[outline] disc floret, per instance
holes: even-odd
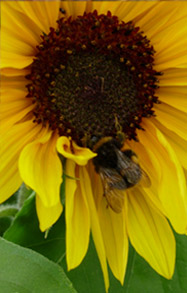
[[[31,81],[27,86],[29,92],[27,97],[32,99],[35,106],[33,113],[35,122],[49,125],[52,130],[58,130],[59,134],[69,136],[79,145],[89,145],[93,136],[100,137],[109,136],[116,137],[117,133],[116,120],[121,130],[130,139],[136,139],[136,128],[141,129],[142,117],[149,117],[153,115],[153,104],[158,102],[155,92],[158,87],[157,75],[161,74],[153,69],[155,51],[146,36],[131,22],[125,23],[109,12],[105,15],[95,12],[85,13],[75,19],[63,17],[58,20],[58,29],[50,28],[49,35],[43,35],[41,43],[37,47],[37,53],[30,67],[30,74],[26,77]]]

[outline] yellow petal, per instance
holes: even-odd
[[[13,124],[17,123],[30,112],[34,109],[35,105],[33,105],[30,99],[23,98],[24,92],[20,91],[14,91],[10,90],[7,94],[7,92],[3,92],[2,94],[1,101],[0,116],[1,114],[1,131],[4,132],[8,130]]]
[[[96,249],[100,262],[104,277],[105,285],[106,292],[108,292],[109,282],[107,266],[106,259],[106,254],[103,239],[100,225],[98,215],[95,204],[92,192],[90,178],[87,171],[85,167],[79,167],[80,169],[80,178],[84,179],[85,189],[87,193],[87,200],[89,208],[91,225],[92,234]]]
[[[8,53],[10,54],[12,51],[15,54],[22,56],[28,56],[33,58],[35,54],[35,50],[29,45],[28,45],[23,41],[21,41],[16,38],[13,39],[13,43],[11,37],[7,31],[7,30],[3,29],[5,30],[2,29],[1,34],[1,40],[2,40],[1,44],[1,48],[3,52],[9,52]],[[2,57],[6,56],[6,53],[5,54],[4,56],[4,53]]]
[[[130,1],[124,2],[126,1],[109,1],[111,2],[105,1],[97,1],[99,2],[93,1],[93,10],[96,9],[97,9],[99,13],[106,13],[110,10],[112,14],[116,15],[118,16],[120,20],[122,20],[126,22],[134,20],[134,19],[142,14],[147,12],[149,9],[151,7],[156,4],[149,2],[143,2],[143,4],[142,6],[142,2],[138,2],[134,3]]]
[[[6,2],[2,3],[2,31],[3,31],[10,36],[9,37],[12,41],[13,42],[17,40],[21,41],[29,45],[35,50],[36,45],[41,41],[40,36],[41,32],[38,28],[33,21],[30,20],[26,14],[14,9],[13,6],[8,4],[8,6]],[[16,3],[16,5],[20,5],[18,4]]]
[[[24,21],[27,27],[31,21],[33,25],[31,27],[35,26],[35,31],[39,35],[43,32],[48,33],[50,27],[55,27],[57,26],[56,21],[58,19],[59,13],[60,1],[55,1],[51,2],[45,1],[24,1],[12,2],[8,1],[10,2],[4,4],[6,10],[8,8],[16,19],[19,25],[22,25],[22,19],[19,20],[20,16],[19,18],[20,13],[24,15],[25,17]],[[28,27],[29,33],[30,31]]]
[[[158,129],[162,131],[167,139],[171,146],[174,150],[182,166],[187,169],[187,157],[186,153],[187,147],[187,141],[184,140],[179,136],[175,133],[171,131],[166,128],[155,119],[152,120],[154,120],[154,124],[158,127]]]
[[[1,92],[5,91],[6,93],[10,90],[17,90],[24,91],[25,93],[26,80],[24,77],[25,76],[6,76],[2,75],[1,78]]]
[[[179,19],[185,15],[185,11],[183,8],[183,3],[179,1],[173,2],[169,1],[169,6],[167,1],[154,1],[155,6],[152,6],[150,10],[140,18],[139,17],[136,23],[136,24],[141,27],[141,28],[150,39],[154,38],[154,36],[158,35],[160,31],[176,22]],[[144,1],[143,4],[145,3]]]
[[[19,101],[23,103],[25,103],[25,101],[27,101],[26,103],[31,99],[27,99],[24,97],[28,94],[27,93],[24,89],[20,90],[22,89],[13,89],[7,88],[6,90],[2,90],[1,93],[1,102],[4,104]],[[31,101],[30,102],[31,104]]]
[[[79,165],[82,166],[86,165],[88,161],[89,160],[96,156],[98,154],[93,153],[90,149],[86,148],[80,147],[73,142],[71,146],[71,142],[67,137],[63,136],[57,140],[57,148],[58,152],[64,156],[64,157],[72,160]],[[72,151],[73,149],[73,153]]]
[[[50,27],[57,27],[57,23],[56,22],[59,17],[60,13],[59,12],[60,5],[60,1],[51,1],[53,2],[47,1],[34,1],[30,2],[26,1],[19,1],[19,4],[23,11],[39,28],[41,32],[43,32],[48,33]],[[15,4],[14,7],[15,9]]]
[[[57,25],[56,21],[59,17],[59,13],[60,1],[48,2],[44,1],[40,2],[36,1],[37,2],[23,2],[19,1],[17,2],[6,2],[2,3],[2,33],[1,37],[3,41],[2,40],[1,53],[1,68],[8,67],[18,68],[23,68],[31,64],[34,56],[36,52],[36,46],[40,41],[40,36],[43,32],[48,33],[50,27],[56,27]]]
[[[62,165],[56,151],[56,145],[57,135],[53,134],[51,137],[51,132],[49,131],[41,138],[29,144],[25,147],[21,153],[19,161],[19,168],[21,176],[24,182],[36,192],[46,207],[51,207],[57,205],[59,201],[60,193],[60,186],[62,182]]]
[[[63,209],[62,206],[61,202],[59,201],[56,205],[48,207],[45,206],[42,201],[38,195],[36,195],[36,209],[39,221],[40,230],[43,232],[49,228],[57,221],[61,214]]]
[[[44,17],[46,19],[46,24],[45,26],[46,30],[49,30],[50,27],[52,27],[56,28],[57,26],[57,21],[61,15],[60,11],[59,10],[61,5],[60,1],[54,1],[52,2],[48,1],[44,1],[42,2],[38,2],[39,6],[38,4],[39,7],[35,8],[33,5],[33,10],[34,12],[39,10],[40,9],[41,16],[42,18],[42,23],[45,23],[45,21],[43,21]]]
[[[160,31],[155,37],[151,39],[156,51],[155,56],[155,69],[157,70],[161,70],[161,71],[167,68],[173,68],[185,63],[186,65],[187,59],[186,49],[187,45],[187,37],[186,39],[187,32],[186,19],[187,15],[176,21],[171,25],[167,26]],[[186,3],[183,2],[185,7],[186,8],[187,8]]]
[[[181,69],[177,68],[171,68],[163,71],[163,75],[159,78],[159,86],[183,86],[187,85],[187,69],[185,68]]]
[[[8,68],[4,68],[1,70],[1,74],[7,76],[11,76],[9,77],[14,76],[25,76],[29,74],[30,73],[29,69],[24,69]]]
[[[107,208],[107,204],[105,199],[103,196],[103,188],[100,176],[96,173],[92,162],[89,162],[88,167],[88,171],[91,179],[92,189],[93,195],[96,207],[98,211],[99,220],[100,220],[101,229],[105,246],[107,259],[109,263],[111,269],[116,278],[123,284],[124,277],[126,268],[126,264],[128,252],[128,244],[126,232],[126,227],[124,219],[124,213],[118,214],[114,213],[110,208]]]
[[[2,11],[1,16],[1,50],[5,53],[1,56],[2,58],[6,56],[6,51],[10,54],[13,52],[18,55],[23,56],[33,56],[34,58],[35,49],[34,49],[37,43],[37,40],[33,44],[32,40],[32,36],[28,37],[29,32],[29,28],[25,30],[23,34],[23,32],[21,24],[17,26],[17,24],[20,20],[21,23],[22,16],[16,11],[17,13],[16,17],[14,14],[14,10],[10,8],[9,3],[7,6],[7,2],[3,2],[1,6]],[[14,4],[17,5],[17,2]]]
[[[155,106],[155,109],[156,119],[167,128],[172,131],[179,135],[179,136],[185,140],[187,140],[187,130],[186,132],[187,126],[187,114],[167,104],[163,103],[160,104]]]
[[[34,124],[31,120],[26,122],[14,125],[9,131],[1,135],[1,140],[0,155],[1,159],[0,170],[0,204],[7,199],[21,186],[22,180],[19,174],[18,167],[18,159],[21,151],[24,147],[26,145],[35,139],[35,137],[39,134],[41,130],[41,126]]]
[[[150,9],[152,9],[155,5],[155,3],[153,1],[152,3],[148,1],[146,3],[144,0],[142,4],[142,1],[141,1],[134,3],[130,1],[129,1],[122,3],[124,6],[123,13],[122,15],[122,10],[121,10],[123,6],[117,10],[118,15],[120,15],[120,19],[121,19],[126,22],[131,21],[133,20],[135,23],[136,24],[137,19],[139,19],[143,18],[148,14]]]
[[[88,172],[91,179],[91,186],[94,199],[97,211],[99,207],[102,199],[103,197],[103,185],[101,181],[100,175],[97,172],[96,174],[95,168],[92,161],[89,161],[87,165]]]
[[[187,205],[186,188],[186,184],[183,171],[181,166],[174,151],[162,133],[152,124],[150,120],[147,119],[144,123],[143,127],[145,128],[145,131],[140,131],[138,135],[139,139],[145,146],[150,157],[153,162],[157,161],[160,166],[160,170],[158,186],[157,190],[159,198],[168,217],[175,230],[179,233],[186,233],[187,227]]]
[[[126,229],[126,222],[124,214],[124,210],[118,214],[113,212],[111,208],[107,206],[106,200],[103,195],[100,205],[98,213],[99,215],[100,223],[103,237],[106,251],[107,259],[111,269],[114,275],[121,283],[123,285],[127,262],[128,252],[128,241]]]
[[[33,56],[29,56],[18,54],[15,53],[2,50],[1,51],[1,57],[0,68],[10,67],[15,68],[21,69],[29,65],[33,62]]]
[[[139,254],[146,259],[147,262],[160,274],[166,278],[170,279],[172,277],[174,270],[176,249],[175,240],[171,229],[165,217],[159,214],[151,207],[149,205],[144,197],[138,188],[134,188],[132,191],[128,191],[128,196],[126,199],[126,214],[128,234],[131,242],[134,247]]]
[[[72,269],[76,267],[80,264],[84,257],[88,249],[89,240],[90,232],[90,218],[88,205],[87,201],[87,197],[84,178],[79,175],[78,165],[76,169],[76,164],[71,160],[67,160],[66,165],[66,173],[70,176],[74,178],[79,178],[79,180],[66,178],[65,186],[66,194],[65,202],[66,210],[65,208],[66,226],[66,254],[67,264],[68,270]]]
[[[187,86],[185,87],[171,86],[163,87],[162,85],[162,87],[158,89],[157,94],[159,98],[160,101],[173,107],[183,112],[187,113],[187,98],[186,100],[187,92]]]
[[[160,183],[162,170],[157,158],[154,156],[154,152],[147,148],[146,144],[142,145],[143,141],[136,142],[131,140],[127,144],[126,149],[130,148],[131,149],[137,154],[139,161],[140,166],[142,170],[146,173],[149,178],[151,182],[151,186],[145,189],[143,184],[142,186],[141,184],[142,190],[144,187],[146,194],[150,201],[150,204],[154,206],[154,208],[158,209],[158,212],[161,212],[162,214],[166,214],[166,212],[162,205],[162,204],[158,195],[158,187],[159,183]]]
[[[166,52],[165,56],[163,57],[166,57],[161,59],[160,55],[159,57],[155,56],[155,67],[154,65],[155,70],[160,71],[164,71],[165,69],[174,67],[179,68],[186,68],[187,66],[187,60],[186,51],[183,49],[179,50],[177,47],[176,52],[176,54],[172,53],[174,54],[170,53],[170,54]],[[180,48],[184,48],[185,45],[181,44],[180,43]]]
[[[88,4],[87,1],[77,1],[79,2],[71,1],[63,1],[61,2],[61,6],[66,12],[65,16],[67,17],[72,16],[73,16],[74,19],[76,16],[83,15],[86,10],[87,4]]]
[[[93,1],[92,4],[92,11],[94,11],[96,9],[100,15],[101,14],[103,13],[105,14],[110,10],[113,15],[114,13],[118,8],[120,4],[115,2],[116,1],[110,1],[110,9],[109,7],[109,3],[106,1]]]

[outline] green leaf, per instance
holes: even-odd
[[[37,292],[54,293],[60,292],[67,293],[76,292],[71,283],[66,276],[62,269],[57,265],[46,258],[35,252],[25,248],[19,246],[0,238],[0,253],[1,257],[0,266],[0,292],[7,293],[17,292],[22,293],[39,293]]]
[[[114,277],[109,268],[110,284],[109,293],[117,292],[120,293],[137,293],[141,292],[146,293],[167,293],[174,292],[178,293],[187,292],[187,237],[176,234],[177,246],[177,255],[175,273],[172,280],[167,280],[156,273],[145,260],[136,253],[132,246],[130,246],[126,275],[123,287]],[[66,268],[65,259],[60,263],[68,277],[72,282],[77,291],[83,293],[104,293],[104,288],[103,277],[98,259],[93,242],[92,240],[91,240],[88,252],[85,258],[79,267],[69,272],[66,272]]]
[[[99,261],[92,238],[91,237],[89,248],[87,253],[84,259],[80,265],[75,269],[68,272],[67,273],[66,261],[64,257],[60,263],[60,264],[64,269],[65,272],[68,277],[73,283],[76,290],[81,293],[101,293],[105,292],[105,290],[103,276]],[[115,292],[119,292],[117,291],[112,291]]]
[[[18,206],[16,205],[1,205],[0,208],[0,218],[4,217],[15,216],[18,211]]]
[[[35,200],[34,196],[32,196],[26,200],[22,208],[17,214],[12,226],[5,232],[4,237],[10,241],[14,242],[23,246],[28,247],[42,254],[48,258],[60,264],[78,292],[83,293],[104,293],[104,284],[103,277],[96,251],[92,239],[91,239],[88,252],[79,267],[71,271],[67,272],[65,256],[65,225],[64,212],[57,222],[49,231],[47,239],[44,238],[45,234],[40,232],[35,207]],[[175,273],[172,280],[167,280],[160,276],[136,253],[134,249],[130,246],[129,257],[124,286],[122,287],[109,270],[110,280],[110,286],[109,293],[117,292],[120,293],[137,293],[141,292],[148,293],[152,293],[187,292],[187,237],[185,236],[175,234],[177,245],[177,255]]]
[[[18,191],[18,205],[21,207],[26,199],[30,197],[33,193],[34,195],[34,191],[31,189],[27,187],[25,187],[27,186],[23,183]]]
[[[144,293],[155,293],[160,292],[158,293],[181,292],[187,292],[187,237],[185,236],[175,234],[177,244],[176,263],[174,276],[173,276],[172,280],[168,280],[158,275],[135,251],[133,257],[133,261],[131,262],[131,266],[128,265],[127,273],[129,276],[126,275],[125,285],[126,289],[124,292],[132,293],[141,292],[142,289]]]
[[[7,229],[8,229],[12,222],[14,217],[18,211],[18,206],[15,204],[3,204],[1,205],[0,206],[0,236],[2,236]]]
[[[11,224],[13,219],[11,218],[13,217],[9,217],[9,216],[7,217],[0,217],[0,236],[3,236],[4,232],[9,228]]]
[[[49,230],[47,238],[45,238],[45,233],[42,233],[39,228],[39,224],[36,212],[35,205],[35,198],[34,194],[28,198],[24,203],[22,208],[17,214],[11,226],[4,234],[4,238],[19,245],[30,248],[42,254],[52,260],[57,262],[63,257],[65,250],[65,228],[64,213],[60,218],[54,226]]]

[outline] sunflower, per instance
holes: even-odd
[[[87,251],[91,231],[104,276],[106,291],[109,285],[107,263],[116,277],[123,285],[128,255],[128,239],[139,254],[161,275],[168,279],[172,277],[175,263],[175,241],[170,223],[177,233],[183,234],[187,232],[187,204],[185,171],[187,167],[186,153],[187,145],[187,106],[186,102],[187,86],[187,25],[187,3],[183,2],[140,2],[47,2],[7,1],[2,3],[1,52],[1,157],[0,202],[7,200],[24,183],[36,192],[36,208],[41,231],[45,231],[55,223],[63,211],[60,190],[63,177],[65,179],[66,255],[68,270],[79,266]],[[123,173],[124,159],[131,168],[130,175]],[[144,185],[142,177],[145,172],[150,184]],[[122,167],[117,165],[122,159]]]

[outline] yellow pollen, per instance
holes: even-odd
[[[95,23],[95,26],[99,26],[100,24],[99,20],[98,22],[97,20]]]
[[[96,41],[94,40],[92,40],[91,43],[92,45],[96,45]]]
[[[49,84],[52,84],[50,85],[54,87],[56,83],[57,82],[53,81]]]

